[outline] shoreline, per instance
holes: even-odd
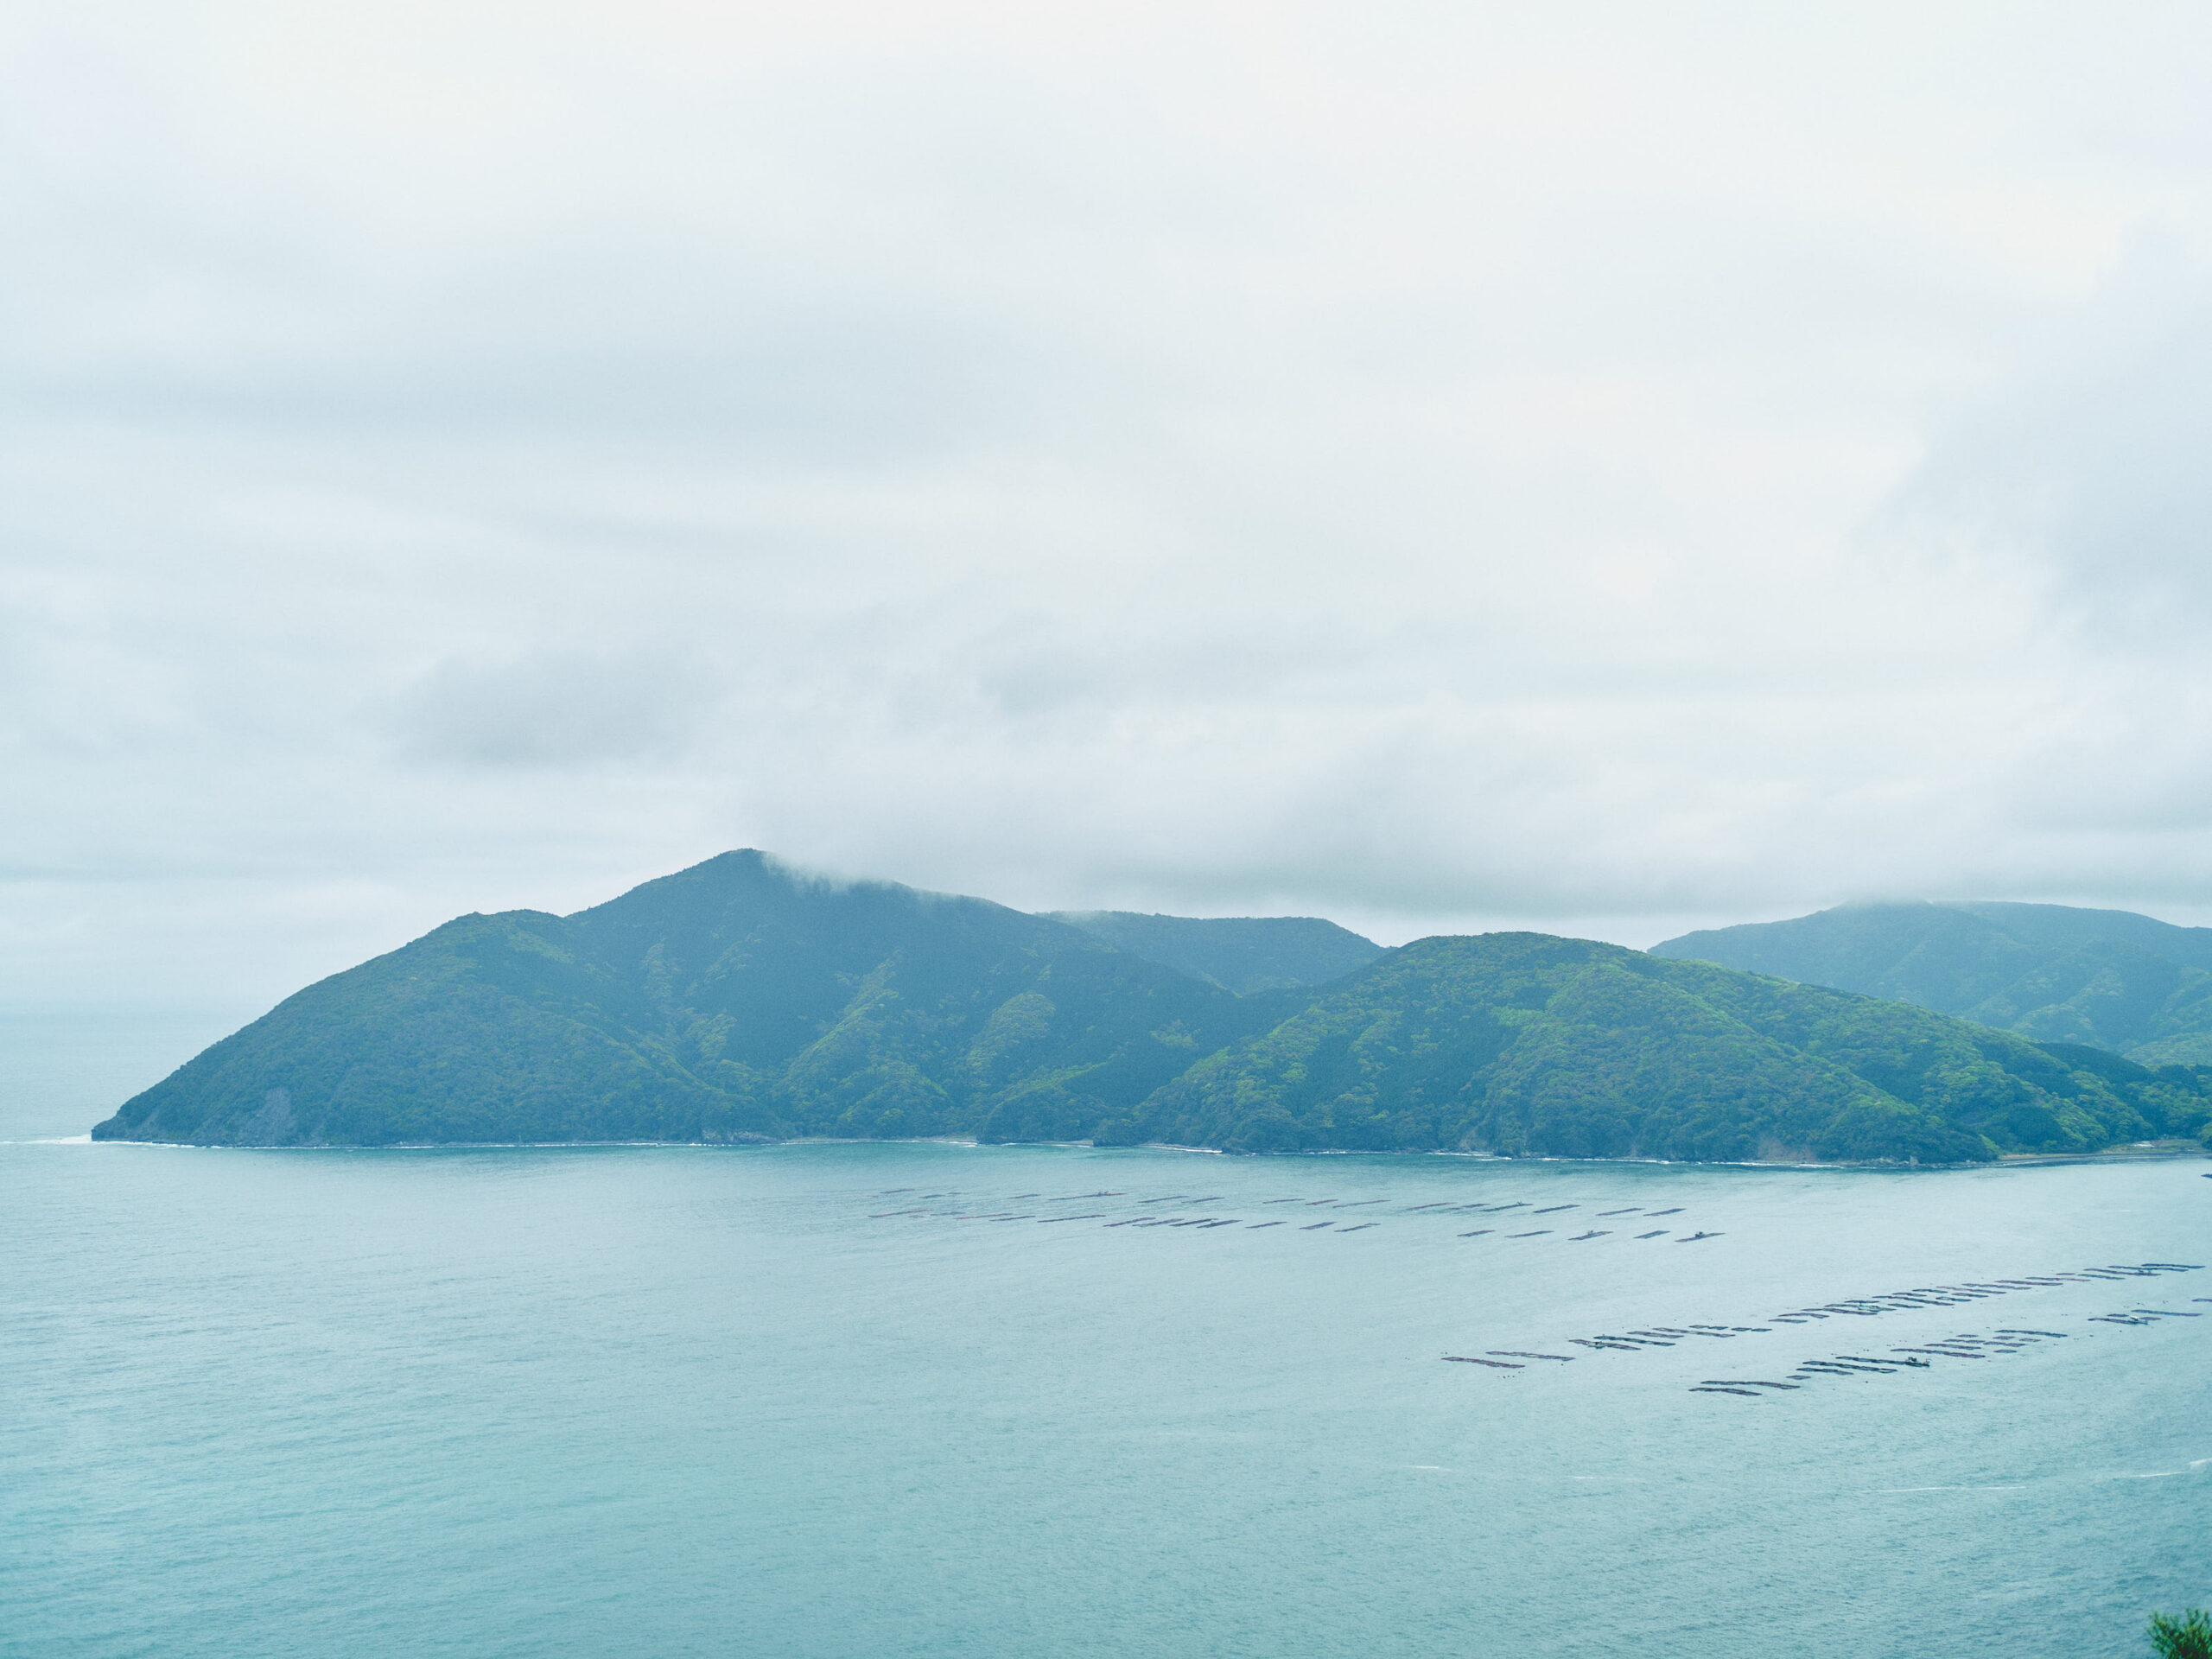
[[[1443,1148],[1418,1149],[1311,1148],[1284,1152],[1233,1153],[1219,1147],[1151,1142],[1101,1147],[1084,1141],[982,1142],[971,1137],[937,1136],[887,1138],[810,1136],[741,1141],[566,1141],[536,1142],[401,1142],[376,1145],[343,1143],[281,1145],[116,1139],[94,1140],[88,1132],[75,1136],[42,1137],[5,1145],[101,1145],[256,1153],[412,1153],[448,1151],[578,1151],[649,1148],[731,1152],[802,1146],[940,1146],[978,1149],[1000,1147],[1107,1152],[1148,1152],[1262,1159],[1342,1157],[1445,1158],[1507,1165],[1553,1164],[1643,1167],[1909,1173],[2212,1160],[2212,1150],[2192,1140],[2135,1143],[2090,1152],[2005,1154],[1990,1160],[1941,1164],[1879,1160],[1690,1160],[1653,1158],[1582,1158],[1550,1154],[1524,1156]]]

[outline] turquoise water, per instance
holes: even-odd
[[[1910,1175],[897,1145],[312,1154],[0,1144],[0,1654],[34,1656],[1370,1656],[2133,1655],[2147,1609],[2212,1600],[2212,1268],[2016,1287],[1953,1304],[1773,1322],[1831,1300],[2145,1262],[2212,1263],[2212,1185],[2201,1162]],[[1933,1344],[1926,1367],[1807,1373],[1802,1363]],[[1445,1361],[1497,1351],[1566,1355],[1512,1370]],[[1796,1389],[1693,1393],[1705,1379],[1789,1381]],[[1745,1331],[1584,1345],[1704,1324]],[[1493,1215],[1415,1206],[1522,1204]]]

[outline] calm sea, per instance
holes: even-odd
[[[205,1151],[16,1141],[0,1147],[0,1644],[7,1656],[2063,1656],[2135,1655],[2147,1610],[2212,1600],[2212,1272],[2108,1269],[2212,1262],[2212,1185],[2201,1162],[1918,1174],[884,1145],[345,1154]],[[36,1105],[18,1078],[15,1125],[67,1131]]]

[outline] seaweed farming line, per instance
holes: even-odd
[[[1044,1213],[1055,1206],[1111,1199],[1133,1211],[1189,1210],[1231,1203],[1226,1195],[1168,1194],[1139,1197],[1126,1190],[1059,1195],[1030,1192],[994,1198],[952,1189],[928,1191],[910,1187],[880,1190],[868,1198],[899,1200],[895,1209],[869,1214],[868,1219],[1001,1220],[1060,1218]],[[1259,1210],[1316,1208],[1338,1212],[1374,1209],[1376,1216],[1427,1218],[1555,1217],[1581,1211],[1592,1220],[1635,1217],[1643,1222],[1683,1214],[1684,1206],[1618,1206],[1601,1211],[1591,1211],[1587,1200],[1542,1205],[1535,1200],[1429,1201],[1408,1205],[1385,1196],[1362,1198],[1287,1196],[1237,1201]],[[1676,1236],[1670,1228],[1635,1234],[1640,1243],[1664,1236],[1688,1243],[1723,1236],[1716,1231]],[[1609,1236],[1615,1229],[1597,1230],[1585,1223],[1588,1230],[1574,1236],[1574,1243]],[[1491,1236],[1501,1230],[1485,1227],[1458,1234],[1462,1239]],[[1273,1223],[1224,1216],[1223,1221],[1255,1228]],[[1503,1236],[1532,1238],[1554,1231],[1548,1226]],[[1375,1217],[1361,1217],[1357,1226],[1333,1230],[1351,1232],[1380,1224]],[[1027,1204],[1042,1208],[1016,1215],[1004,1206]],[[1330,1222],[1303,1224],[1303,1230],[1332,1230]],[[1001,1206],[990,1211],[976,1211],[977,1203]]]
[[[1873,1317],[1885,1313],[1958,1305],[1998,1296],[2076,1283],[2155,1276],[2166,1273],[2199,1270],[2202,1264],[2152,1263],[2114,1264],[2056,1274],[1956,1285],[1917,1287],[1818,1305],[1768,1317],[1772,1323],[1796,1324],[1835,1317]]]
[[[1593,1351],[1632,1352],[1669,1348],[1701,1340],[1729,1340],[1743,1335],[1773,1333],[1775,1323],[1748,1326],[1704,1322],[1675,1326],[1656,1326],[1565,1338],[1567,1344]],[[1986,1294],[2007,1294],[1997,1286],[2030,1289],[2120,1281],[2202,1270],[2202,1264],[2151,1263],[2118,1264],[2033,1278],[1997,1281],[1983,1288]],[[1950,1304],[1944,1301],[1904,1301],[1898,1298],[1923,1294],[1916,1292],[1824,1306],[1819,1313],[1844,1309],[1875,1313]],[[2133,1308],[2083,1317],[2098,1322],[2143,1325],[2167,1318],[2203,1318],[2196,1312]],[[1491,1365],[1497,1369],[1524,1369],[1510,1362],[1516,1351],[1484,1351],[1484,1357],[1447,1355],[1446,1359]],[[2064,1333],[2009,1329],[1999,1332],[1999,1337],[2024,1343]],[[1858,1357],[1854,1363],[1861,1366],[1886,1363],[1909,1369],[1915,1361],[1881,1362]],[[1572,1361],[1573,1356],[1546,1355],[1538,1357]],[[1726,1389],[1739,1386],[1732,1382],[1701,1385]],[[2196,1303],[2212,1303],[2212,1298],[2193,1298]],[[1840,1356],[1838,1362],[1853,1361],[1853,1357]],[[1900,1354],[1920,1351],[1898,1349]]]
[[[1871,1376],[1892,1376],[1919,1370],[1933,1370],[1936,1360],[1991,1360],[2055,1341],[2068,1340],[2073,1333],[2032,1328],[1999,1328],[1991,1334],[1967,1332],[1914,1344],[1895,1346],[1879,1353],[1842,1353],[1802,1361],[1783,1380],[1749,1378],[1704,1379],[1688,1391],[1768,1399],[1777,1392],[1797,1389],[1820,1380]],[[2201,1313],[2135,1308],[2126,1314],[2088,1315],[2089,1320],[2139,1325],[2150,1325],[2158,1317],[2201,1318]]]
[[[1035,1222],[1040,1224],[1100,1219],[1106,1227],[1238,1228],[1255,1230],[1292,1224],[1300,1231],[1329,1231],[1337,1237],[1376,1228],[1383,1224],[1362,1218],[1341,1226],[1334,1217],[1315,1222],[1289,1222],[1283,1218],[1249,1219],[1239,1215],[1203,1213],[1179,1216],[1145,1214],[1108,1219],[1109,1211],[1091,1211],[1041,1217],[1033,1211],[987,1211],[912,1209],[872,1213],[867,1218],[965,1222]],[[1726,1237],[1724,1231],[1707,1230],[1680,1234],[1663,1229],[1629,1236],[1614,1230],[1592,1230],[1570,1236],[1552,1228],[1541,1228],[1504,1234],[1494,1229],[1478,1229],[1454,1235],[1460,1239],[1494,1237],[1503,1243],[1548,1236],[1574,1243],[1618,1236],[1624,1243],[1646,1243],[1662,1239],[1680,1245]]]
[[[1990,1360],[2077,1334],[2039,1328],[2001,1327],[1989,1333],[1963,1332],[1872,1353],[1840,1353],[1802,1360],[1782,1378],[1732,1377],[1701,1379],[1687,1391],[1765,1398],[1775,1393],[1797,1390],[1824,1378],[1895,1375],[1916,1370],[1931,1370],[1936,1360]],[[1535,1359],[1572,1363],[1575,1357],[1528,1351],[1491,1350],[1481,1356],[1445,1355],[1444,1360],[1499,1370],[1525,1370]],[[2156,1309],[2131,1309],[2124,1313],[2082,1316],[2090,1321],[2138,1325],[2152,1325],[2158,1318],[2202,1318],[2199,1313]]]

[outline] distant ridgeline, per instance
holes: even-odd
[[[132,1100],[93,1131],[96,1138],[252,1145],[767,1140],[804,1135],[1162,1142],[1243,1151],[1471,1149],[1519,1155],[1952,1162],[2198,1131],[2212,1114],[2212,1071],[2147,1070],[2094,1049],[2055,1047],[1912,1007],[1599,944],[1527,933],[1430,938],[1388,952],[1325,923],[1081,915],[1061,919],[882,883],[838,884],[802,877],[757,851],[728,854],[566,918],[531,911],[462,917],[400,950],[308,988]]]
[[[2212,929],[2179,927],[2131,912],[2013,903],[1853,905],[1790,920],[1692,933],[1653,947],[1656,956],[1696,960],[1909,1002],[2050,1043],[2078,1044],[2122,1054],[2146,1067],[2212,1065]]]
[[[1318,984],[1347,975],[1385,953],[1382,947],[1332,922],[1308,918],[1203,919],[1120,912],[1058,912],[1047,914],[1122,950],[1238,994]]]

